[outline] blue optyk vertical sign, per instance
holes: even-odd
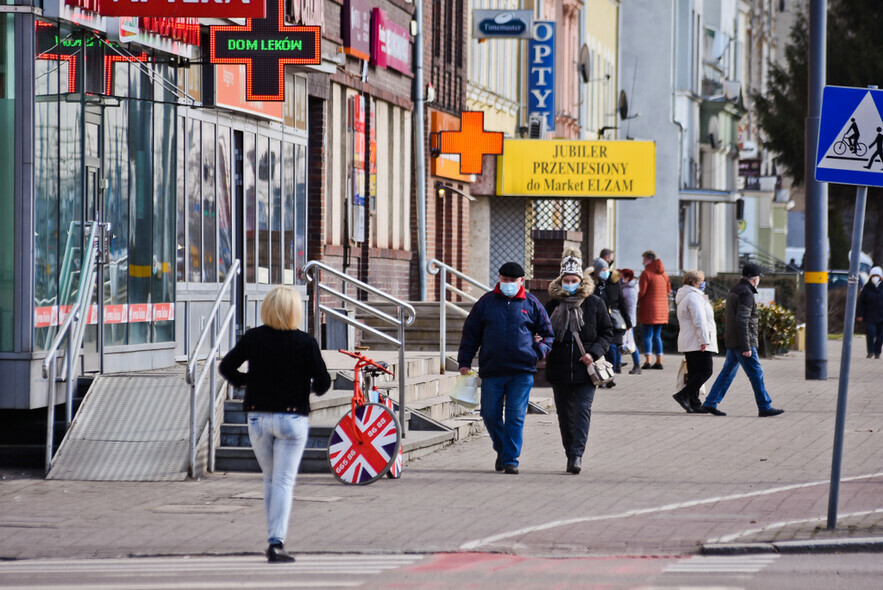
[[[534,34],[528,45],[529,73],[529,89],[528,111],[529,115],[536,114],[543,116],[546,121],[546,129],[550,131],[554,130],[555,124],[554,108],[555,104],[554,81],[555,75],[555,21],[536,21],[534,25]]]

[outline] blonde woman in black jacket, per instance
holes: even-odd
[[[292,287],[276,287],[268,293],[261,307],[261,319],[264,325],[248,330],[222,361],[219,368],[222,375],[233,385],[247,387],[243,406],[247,413],[249,438],[263,475],[265,507],[269,545],[266,554],[269,562],[291,562],[295,559],[286,552],[283,545],[287,532],[292,501],[293,489],[309,431],[310,391],[322,396],[330,387],[331,381],[316,339],[299,329],[302,315],[302,303],[299,294]],[[239,367],[247,361],[249,365],[246,373],[239,371]]]
[[[552,385],[562,441],[567,458],[566,471],[577,475],[581,470],[581,459],[584,453],[591,419],[591,411],[595,390],[587,372],[587,367],[596,360],[604,356],[610,345],[613,337],[613,326],[605,304],[594,293],[594,283],[591,277],[591,268],[584,273],[578,251],[569,248],[564,254],[560,275],[551,284],[549,288],[551,299],[546,307],[555,337],[552,348],[546,360],[546,379]],[[583,355],[574,338],[574,331],[578,336],[587,354]]]

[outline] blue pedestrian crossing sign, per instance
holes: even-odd
[[[830,86],[826,86],[823,91],[822,107],[815,174],[816,181],[865,186],[883,186],[883,99],[883,90]]]

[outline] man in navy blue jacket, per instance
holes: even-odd
[[[497,455],[495,469],[510,474],[518,474],[518,464],[523,438],[523,426],[537,362],[549,353],[554,337],[549,318],[543,306],[535,297],[524,290],[524,270],[516,262],[507,262],[499,268],[499,281],[492,292],[487,293],[476,302],[465,322],[458,354],[460,373],[466,375],[478,350],[479,355],[479,375],[481,379],[481,414]]]

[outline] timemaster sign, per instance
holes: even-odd
[[[283,11],[284,7],[279,0],[266,0],[266,17],[261,19],[248,18],[245,26],[210,26],[210,62],[218,64],[240,64],[246,66],[246,100],[251,101],[284,101],[284,68],[285,64],[304,65],[315,65],[321,63],[321,28],[317,26],[293,26],[285,24]]]

